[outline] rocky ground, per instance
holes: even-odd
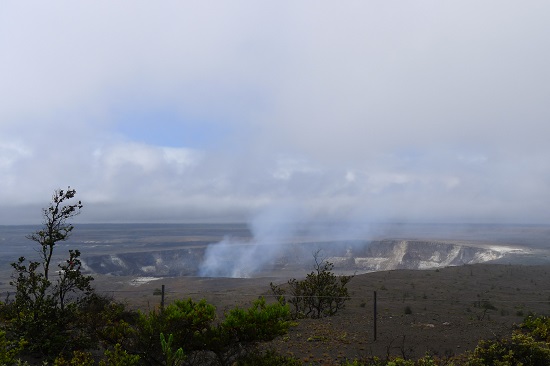
[[[308,364],[317,365],[337,364],[346,359],[359,359],[372,356],[384,357],[391,355],[414,357],[422,356],[427,352],[441,356],[456,355],[473,349],[479,340],[505,336],[530,312],[546,315],[550,310],[550,265],[532,266],[497,264],[476,264],[426,270],[394,270],[357,275],[351,282],[349,287],[352,297],[343,310],[334,317],[311,320],[299,320],[287,335],[267,344],[285,354],[297,356]],[[105,291],[135,307],[154,308],[160,303],[160,295],[153,295],[165,284],[167,302],[177,298],[206,298],[222,312],[236,305],[245,306],[260,295],[269,295],[269,282],[284,283],[286,278],[234,279],[187,277],[137,281],[128,277],[98,277],[96,283],[98,290]],[[374,290],[377,294],[377,332],[375,338],[373,317],[374,307]]]

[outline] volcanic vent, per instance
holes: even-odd
[[[336,271],[361,273],[397,269],[425,269],[511,259],[515,256],[525,255],[525,250],[498,245],[482,244],[471,242],[441,241],[405,240],[381,240],[377,241],[341,241],[282,244],[277,252],[262,250],[261,244],[242,243],[236,242],[231,244],[232,256],[218,258],[217,263],[219,269],[210,276],[227,277],[296,276],[311,270],[312,254],[319,250],[323,258],[334,263]],[[201,265],[207,260],[207,246],[183,247],[161,250],[126,252],[90,256],[84,259],[85,265],[89,271],[102,274],[140,276],[193,276],[204,275]],[[248,254],[251,249],[259,255],[266,252],[271,253],[269,258],[262,258],[262,266],[249,266],[254,269],[247,271],[242,262],[236,263],[234,258],[245,256],[253,261],[255,257]]]

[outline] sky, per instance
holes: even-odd
[[[7,1],[0,2],[0,224],[37,223],[55,188],[73,187],[84,204],[81,222],[246,222],[263,215],[285,219],[318,221],[548,223],[550,219],[550,39],[550,3],[546,1],[335,1],[129,1]]]

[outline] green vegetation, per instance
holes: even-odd
[[[444,358],[428,355],[416,360],[405,359],[401,357],[390,358],[383,360],[375,357],[363,360],[355,360],[351,362],[344,363],[345,366],[424,366],[428,365],[441,366],[484,366],[488,365],[501,366],[513,366],[517,365],[530,366],[545,366],[550,364],[550,318],[545,316],[536,316],[532,315],[525,318],[524,322],[508,337],[496,340],[484,340],[480,341],[474,351],[450,358]]]
[[[174,352],[172,348],[173,340],[173,334],[169,334],[168,340],[166,340],[162,332],[160,335],[161,346],[162,352],[164,356],[164,361],[165,365],[170,366],[177,366],[182,365],[185,359],[185,356],[181,347]]]
[[[87,335],[80,331],[88,303],[93,300],[92,277],[84,275],[81,270],[80,252],[76,250],[69,250],[68,257],[59,267],[59,271],[54,274],[50,273],[50,267],[56,244],[69,238],[74,226],[67,223],[68,219],[78,214],[82,206],[81,202],[71,203],[76,193],[70,186],[67,190],[55,190],[49,207],[43,210],[44,227],[27,237],[39,244],[40,261],[27,261],[25,257],[20,257],[12,266],[14,270],[13,279],[10,283],[15,289],[15,300],[4,305],[3,314],[10,323],[9,334],[16,339],[24,339],[27,343],[26,349],[34,353],[48,355],[57,354],[65,350],[72,350],[88,346],[91,341]]]
[[[288,290],[291,296],[287,298],[285,289],[281,286],[271,283],[270,286],[273,294],[277,295],[283,303],[290,303],[293,307],[292,314],[294,318],[318,318],[335,315],[337,311],[343,308],[345,304],[350,298],[347,285],[354,276],[336,276],[332,271],[334,267],[332,263],[319,259],[319,251],[314,254],[314,271],[310,272],[304,280],[290,279],[287,284]]]
[[[316,252],[314,270],[303,280],[291,279],[285,288],[271,284],[271,291],[279,296],[279,301],[268,303],[262,296],[247,307],[236,307],[226,311],[221,317],[213,305],[204,300],[180,299],[160,308],[146,312],[129,310],[124,305],[95,293],[92,284],[93,278],[83,274],[79,250],[69,250],[67,258],[58,265],[58,272],[52,270],[55,247],[57,243],[68,239],[74,227],[66,221],[79,213],[82,206],[80,201],[73,204],[76,190],[56,190],[50,205],[44,212],[44,227],[28,237],[39,244],[40,261],[29,261],[23,257],[11,265],[14,271],[11,284],[15,290],[15,297],[0,304],[0,365],[30,366],[20,358],[31,359],[44,366],[126,366],[149,365],[172,366],[202,365],[269,366],[281,365],[294,366],[303,365],[302,361],[292,356],[284,356],[266,348],[263,344],[287,333],[292,319],[301,317],[320,318],[336,314],[350,297],[346,286],[354,276],[335,276],[332,263],[320,260]],[[509,337],[492,340],[481,340],[473,351],[456,356],[442,358],[429,354],[417,359],[389,356],[385,359],[374,357],[349,361],[336,361],[335,365],[356,366],[412,366],[443,365],[452,366],[513,365],[536,366],[550,364],[550,317],[528,315]],[[310,344],[338,341],[347,345],[350,341],[345,332],[342,336],[327,332],[306,338]],[[486,299],[474,302],[473,307],[481,311],[480,318],[498,309]],[[405,306],[404,314],[412,314],[411,306]],[[313,356],[308,356],[307,361],[311,362]],[[364,300],[360,306],[367,306]]]
[[[73,203],[76,191],[70,187],[66,190],[55,190],[50,206],[43,210],[44,222],[43,228],[27,237],[39,244],[40,261],[28,261],[23,257],[11,265],[14,270],[13,279],[10,283],[15,289],[15,298],[0,304],[0,365],[27,365],[17,357],[31,356],[47,365],[51,363],[57,366],[93,366],[98,361],[101,366],[161,365],[169,366],[192,365],[232,365],[236,363],[249,364],[257,361],[264,365],[275,364],[288,360],[273,353],[259,350],[257,345],[286,333],[290,325],[290,307],[280,302],[269,304],[262,297],[247,308],[237,307],[226,312],[223,319],[217,319],[215,307],[205,301],[177,300],[163,308],[146,313],[127,310],[123,305],[96,294],[92,286],[93,277],[83,274],[79,250],[69,250],[68,258],[60,264],[57,273],[51,270],[56,244],[68,239],[74,227],[66,221],[79,213],[83,206],[80,201]],[[104,349],[104,359],[98,360],[92,357],[91,350]]]
[[[18,354],[22,351],[26,343],[23,339],[15,340],[8,340],[6,336],[6,331],[0,331],[0,365],[12,365],[16,363],[16,358]]]
[[[288,306],[279,303],[267,304],[264,298],[259,298],[247,309],[237,307],[227,312],[222,320],[216,319],[216,308],[204,300],[197,302],[190,300],[178,300],[166,306],[164,310],[154,310],[147,313],[138,312],[134,319],[124,320],[123,308],[114,309],[101,332],[105,341],[110,344],[118,344],[130,354],[139,355],[143,363],[153,365],[179,365],[185,360],[185,364],[192,365],[210,364],[215,365],[230,365],[254,351],[258,343],[271,340],[286,333],[290,325],[289,318],[290,314]],[[165,334],[170,335],[166,339]]]
[[[265,352],[254,352],[244,357],[237,362],[235,366],[301,366],[302,362],[296,358],[285,356],[280,355],[273,351],[269,350]]]

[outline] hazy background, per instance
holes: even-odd
[[[81,222],[123,222],[252,221],[264,216],[287,220],[342,220],[357,221],[547,223],[550,219],[550,122],[550,40],[550,3],[543,1],[460,1],[369,2],[365,1],[279,1],[270,3],[251,1],[76,2],[68,1],[3,1],[0,6],[0,224],[36,223],[53,190],[71,185],[85,204]]]

